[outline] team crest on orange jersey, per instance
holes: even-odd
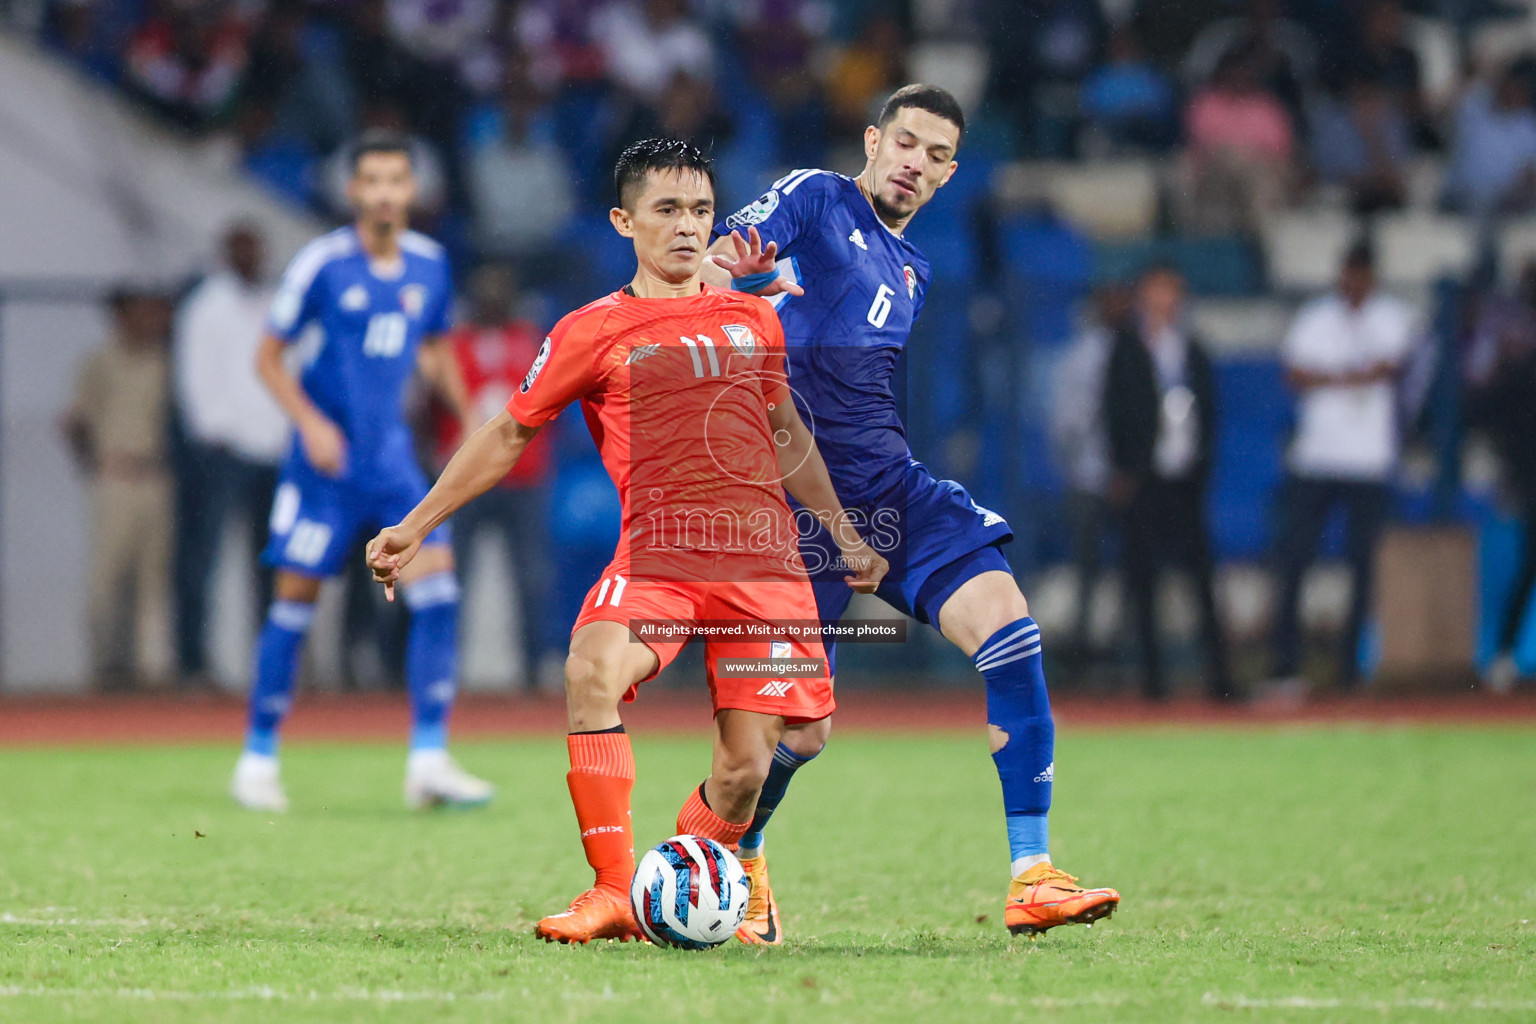
[[[552,342],[551,337],[546,337],[536,356],[534,361],[519,387],[520,392],[524,394],[528,392],[548,360],[551,352]]]
[[[755,351],[757,342],[755,336],[748,326],[735,324],[726,324],[721,327],[735,350],[745,357],[751,357]]]

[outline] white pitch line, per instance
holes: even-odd
[[[1258,1010],[1273,1009],[1321,1010],[1354,1009],[1387,1012],[1398,1010],[1424,1010],[1446,1013],[1489,1012],[1536,1012],[1536,1001],[1473,999],[1462,1000],[1427,998],[1374,999],[1350,999],[1298,996],[1267,998],[1225,995],[1207,992],[1202,998],[1203,1005],[1228,1009]]]

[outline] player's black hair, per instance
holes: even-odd
[[[925,110],[953,123],[963,137],[965,129],[965,118],[960,104],[951,93],[940,87],[917,83],[901,87],[887,99],[880,112],[877,124],[882,130],[903,108],[915,108]]]
[[[617,206],[626,207],[626,193],[636,186],[642,184],[649,172],[673,169],[692,170],[706,177],[714,191],[718,185],[713,161],[688,141],[670,138],[650,138],[633,143],[621,153],[614,170],[614,183]]]
[[[363,133],[352,145],[349,156],[350,169],[355,174],[363,157],[372,153],[399,153],[405,155],[409,161],[411,154],[411,141],[405,134],[390,130],[372,129]]]

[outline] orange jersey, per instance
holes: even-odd
[[[761,298],[705,286],[697,295],[676,299],[648,299],[618,291],[564,317],[554,328],[506,409],[523,425],[537,428],[577,400],[622,501],[622,526],[615,564],[627,564],[637,576],[658,579],[718,580],[722,565],[730,578],[803,578],[793,518],[785,500],[769,409],[791,398],[785,374],[783,332],[773,308]]]

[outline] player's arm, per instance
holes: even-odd
[[[256,369],[259,378],[297,429],[309,461],[318,471],[333,476],[340,474],[345,464],[347,446],[345,436],[337,425],[315,406],[296,377],[290,372],[284,360],[287,345],[278,337],[269,334],[264,336],[257,350]]]
[[[367,546],[367,561],[376,581],[385,584],[387,595],[393,600],[393,586],[403,568],[412,560],[424,539],[456,511],[497,484],[509,473],[540,428],[526,426],[504,411],[472,433],[452,458],[427,495],[398,525],[384,529]]]
[[[778,446],[778,457],[784,489],[829,529],[853,575],[845,577],[850,586],[862,593],[872,593],[889,568],[885,559],[869,547],[854,528],[837,495],[826,467],[813,438],[787,394],[782,400],[771,403],[768,418],[776,440],[785,440]]]
[[[463,424],[465,437],[482,425],[476,419],[460,364],[454,354],[452,344],[446,335],[440,334],[426,340],[418,351],[418,369],[422,376]]]

